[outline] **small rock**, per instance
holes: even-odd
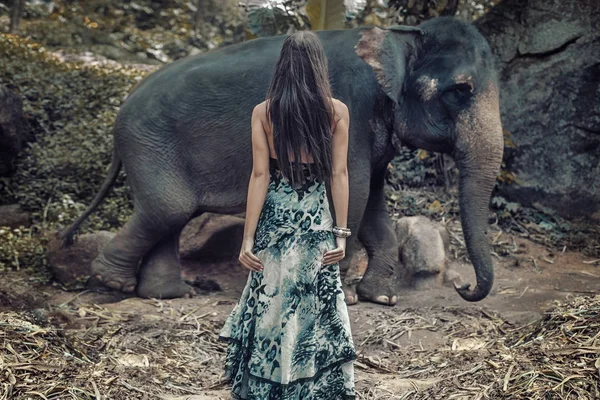
[[[147,355],[129,354],[124,354],[117,358],[117,362],[121,365],[126,367],[148,368],[150,365],[149,359]]]
[[[191,56],[202,53],[202,49],[201,51],[199,48],[191,46],[189,52],[189,56]]]
[[[20,205],[16,204],[0,206],[0,227],[6,226],[15,229],[21,227],[29,227],[31,223],[29,214],[25,212],[21,209]]]
[[[201,260],[213,262],[228,260],[238,257],[241,246],[243,236],[244,224],[244,218],[233,215],[225,215],[206,213],[189,222],[182,232],[180,240],[180,254],[182,258]]]
[[[444,278],[444,282],[446,283],[450,283],[455,281],[459,281],[462,279],[461,276],[456,270],[448,268],[445,273]]]
[[[80,235],[71,246],[61,248],[58,241],[53,242],[48,245],[48,259],[49,267],[55,279],[68,288],[79,288],[84,287],[90,275],[91,262],[96,258],[106,244],[114,237],[114,233],[106,231],[101,231],[94,233]]]
[[[171,61],[170,57],[161,49],[157,48],[149,48],[145,50],[147,54],[164,63]]]
[[[424,289],[432,286],[438,286],[445,281],[446,263],[446,254],[449,244],[448,232],[444,226],[421,216],[400,218],[396,224],[396,234],[398,239],[399,255],[398,275],[402,281],[418,289]]]

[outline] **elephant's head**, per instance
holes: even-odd
[[[489,201],[501,163],[503,151],[503,138],[500,117],[497,79],[494,72],[492,54],[488,44],[473,25],[451,18],[435,18],[417,27],[369,28],[363,30],[355,51],[373,68],[383,96],[389,97],[393,115],[393,137],[396,143],[403,143],[427,150],[448,153],[454,157],[460,172],[459,191],[462,224],[467,248],[475,269],[477,284],[473,290],[468,284],[456,287],[459,294],[467,301],[478,301],[489,295],[493,282],[493,267],[486,233]]]

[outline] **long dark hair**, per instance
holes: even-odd
[[[327,62],[322,45],[317,35],[310,31],[299,31],[289,35],[285,40],[267,94],[267,114],[272,126],[274,148],[282,175],[293,183],[303,181],[302,153],[312,157],[313,161],[309,166],[310,175],[322,181],[330,177],[332,169],[331,150],[331,131],[334,114],[334,110],[329,82]],[[293,154],[293,161],[289,158]]]

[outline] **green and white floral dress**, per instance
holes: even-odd
[[[302,186],[294,188],[282,175],[275,159],[271,159],[270,181],[265,201],[256,230],[253,252],[263,262],[263,272],[250,272],[242,295],[222,328],[218,339],[228,341],[225,365],[225,376],[232,389],[234,399],[271,400],[340,400],[355,398],[353,361],[356,357],[339,271],[339,264],[321,265],[322,256],[326,251],[336,247],[335,238],[332,232],[333,223],[324,183],[307,177]]]

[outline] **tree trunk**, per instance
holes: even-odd
[[[22,104],[21,97],[5,87],[0,85],[0,177],[7,176],[13,171],[13,160],[25,146],[27,142],[33,139],[29,126],[23,115]]]
[[[561,0],[504,0],[475,22],[491,44],[498,66],[500,82],[501,114],[504,128],[511,133],[516,148],[505,148],[505,160],[508,170],[516,173],[517,183],[502,185],[500,194],[509,199],[567,217],[584,217],[600,220],[600,2],[596,0],[565,1]]]
[[[13,4],[11,12],[10,25],[9,33],[16,34],[19,30],[21,17],[24,11],[25,0],[13,0]]]

